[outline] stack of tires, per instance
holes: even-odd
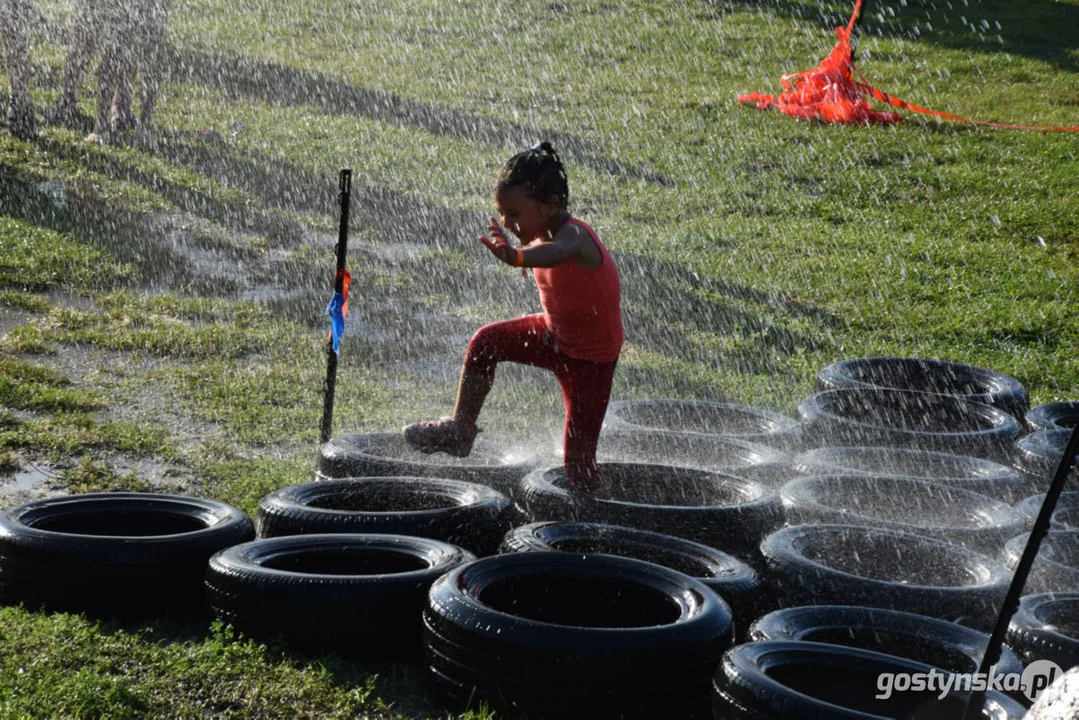
[[[612,555],[541,551],[512,553],[480,559],[446,574],[432,586],[424,616],[424,637],[429,681],[441,700],[458,709],[485,702],[499,712],[538,717],[606,718],[701,718],[707,716],[713,671],[734,640],[731,613],[723,601],[706,585],[681,573],[654,563]]]
[[[408,447],[400,433],[341,434],[321,447],[315,481],[281,488],[261,498],[256,518],[257,539],[215,555],[206,572],[206,595],[215,614],[251,637],[280,639],[297,648],[329,650],[374,659],[417,659],[422,653],[422,615],[431,585],[450,570],[497,551],[501,538],[517,521],[508,495],[537,460],[523,451],[504,452],[480,440],[468,458],[421,454]]]
[[[164,494],[126,492],[122,493],[92,493],[37,500],[0,512],[0,602],[56,611],[84,612],[93,616],[132,619],[171,614],[190,616],[205,613],[202,579],[209,560],[216,552],[254,538],[253,522],[239,509],[215,500]]]
[[[871,357],[822,369],[814,393],[799,406],[800,420],[737,404],[676,400],[612,402],[598,451],[606,489],[595,497],[574,496],[563,467],[518,453],[509,456],[479,443],[469,459],[417,454],[396,433],[341,435],[322,447],[316,481],[282,488],[262,497],[254,523],[233,508],[190,498],[112,494],[30,503],[0,516],[0,600],[97,612],[204,607],[246,634],[312,650],[329,650],[376,659],[423,659],[432,691],[458,710],[484,703],[503,713],[545,717],[632,718],[718,718],[889,717],[957,715],[964,697],[881,690],[882,675],[975,672],[1048,484],[1025,453],[1023,440],[1075,426],[1072,404],[1028,408],[1027,392],[1012,378],[958,363]],[[1079,663],[1079,537],[1079,500],[1066,492],[1058,505],[996,672],[1019,675],[1024,663],[1048,659],[1063,668]],[[982,718],[1021,718],[1028,697],[989,692]]]
[[[1031,408],[1026,417],[1029,433],[1018,439],[1015,448],[1015,465],[1024,474],[1034,491],[1043,493],[1047,490],[1060,463],[1067,443],[1072,431],[1079,422],[1079,401],[1042,404]],[[1079,489],[1079,469],[1073,468],[1068,478],[1067,488],[1074,491]]]
[[[534,473],[522,497],[534,521],[556,519],[563,524],[612,523],[689,536],[692,541],[733,553],[752,566],[772,614],[804,611],[802,632],[793,637],[754,632],[743,611],[737,637],[747,641],[728,652],[713,681],[714,717],[790,718],[861,712],[865,716],[904,716],[923,700],[910,694],[889,704],[867,692],[887,665],[895,672],[913,672],[904,662],[956,672],[974,672],[1011,580],[1007,547],[1028,531],[1033,520],[1029,507],[1014,507],[1036,492],[1035,475],[1021,463],[1020,438],[1046,430],[1027,420],[1030,399],[1020,382],[999,373],[958,363],[900,358],[871,358],[837,363],[819,372],[815,392],[800,405],[798,428],[785,425],[783,440],[762,438],[761,428],[738,427],[730,404],[674,400],[612,402],[601,440],[605,468],[630,461],[735,475],[774,490],[781,502],[783,526],[759,536],[761,526],[749,524],[706,536],[669,517],[657,522],[632,505],[707,505],[700,481],[674,502],[667,490],[646,492],[678,474],[669,467],[639,473],[641,485],[633,488],[615,471],[610,499],[554,505],[527,500],[538,484],[560,482],[556,468]],[[738,467],[725,466],[717,445],[734,441],[758,443],[789,456]],[[984,717],[1021,717],[1028,696],[992,696]],[[1006,647],[1000,672],[1022,671],[1016,655]],[[1056,531],[1065,529],[1069,506],[1065,500],[1054,518]],[[564,543],[566,549],[598,548],[579,537]],[[949,701],[960,711],[962,698],[950,697],[937,708],[947,717]],[[712,501],[731,502],[717,486],[709,492]],[[760,607],[747,610],[761,621]],[[759,537],[756,553],[745,551]],[[1057,559],[1072,560],[1056,548]]]
[[[835,446],[871,446],[902,447],[974,456],[1007,463],[1012,461],[1014,443],[1020,433],[1020,422],[1030,402],[1026,390],[1014,378],[973,366],[940,361],[902,358],[864,358],[839,362],[822,369],[817,375],[816,392],[804,400],[799,409],[808,442],[816,447]]]
[[[561,466],[536,470],[522,480],[520,494],[522,506],[532,520],[574,520],[626,526],[678,536],[705,544],[751,562],[757,557],[760,540],[783,523],[783,512],[777,493],[756,481],[706,469],[643,463],[612,463],[600,463],[606,486],[607,496],[579,498],[572,491]]]
[[[418,658],[422,651],[422,615],[430,586],[448,571],[495,551],[510,525],[510,499],[487,485],[433,476],[335,477],[281,488],[260,499],[255,525],[258,538],[213,556],[206,573],[206,593],[216,615],[250,636],[262,638],[280,637],[294,647],[327,650],[376,659]]]
[[[372,659],[415,659],[421,654],[421,615],[430,586],[445,573],[476,558],[469,552],[449,543],[416,536],[364,533],[315,534],[262,538],[223,550],[211,558],[205,576],[206,596],[215,616],[253,638],[282,640],[290,646],[304,650],[329,651]]]

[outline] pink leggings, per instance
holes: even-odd
[[[564,440],[564,464],[569,482],[578,490],[593,491],[602,487],[602,479],[596,463],[596,450],[602,424],[609,400],[617,361],[597,362],[573,358],[559,351],[542,314],[534,314],[511,320],[489,324],[479,329],[470,341],[464,362],[466,372],[486,379],[488,390],[493,384],[497,363],[506,361],[538,367],[551,371],[556,375],[562,392],[565,410]]]

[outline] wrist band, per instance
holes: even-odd
[[[515,257],[512,263],[512,267],[521,267],[523,264],[523,251],[519,248],[512,248],[515,253]]]

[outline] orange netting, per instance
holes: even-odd
[[[870,86],[854,65],[851,56],[850,36],[864,0],[856,0],[854,11],[847,26],[835,28],[839,42],[828,56],[814,69],[782,76],[780,80],[785,92],[778,96],[766,95],[756,92],[738,96],[739,103],[755,103],[760,110],[773,106],[784,113],[797,118],[821,120],[828,123],[889,124],[900,122],[902,118],[898,113],[874,111],[868,97],[906,110],[957,121],[1002,128],[1059,131],[1079,131],[1079,126],[1067,127],[1042,127],[979,121],[923,108],[890,95]],[[853,79],[856,72],[861,82]]]

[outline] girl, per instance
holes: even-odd
[[[568,208],[568,184],[564,168],[551,142],[544,142],[511,158],[497,174],[494,198],[499,220],[491,217],[487,235],[478,238],[497,259],[514,267],[532,268],[544,312],[484,326],[472,337],[465,357],[453,417],[405,426],[404,437],[414,447],[428,453],[438,451],[461,457],[468,456],[479,429],[476,424],[485,399],[493,384],[497,363],[508,361],[540,367],[555,373],[561,388],[565,407],[564,464],[570,486],[577,494],[594,495],[604,487],[595,457],[597,443],[623,341],[619,274],[610,255],[590,225],[571,217]],[[508,228],[519,241],[521,248],[510,244],[503,227]]]

